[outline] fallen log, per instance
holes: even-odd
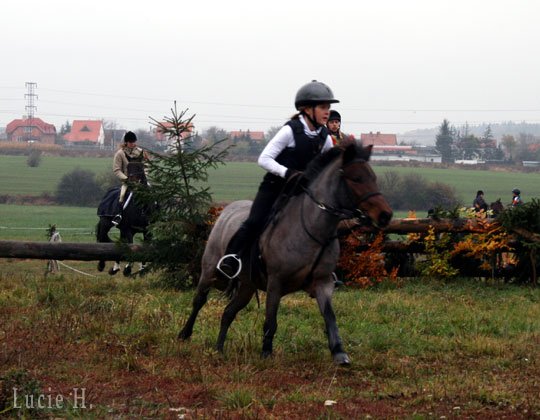
[[[144,249],[143,245],[139,244],[101,243],[83,243],[39,242],[5,241],[0,241],[0,258],[20,258],[54,260],[69,260],[92,261],[103,259],[104,260],[126,260],[133,253],[142,251]]]

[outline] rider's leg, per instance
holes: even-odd
[[[116,226],[117,225],[121,222],[122,218],[122,214],[124,202],[125,195],[127,191],[127,185],[126,183],[122,183],[119,196],[118,205],[118,213],[114,216],[112,220],[112,224]]]
[[[233,278],[239,274],[242,268],[241,260],[244,252],[248,251],[253,243],[259,235],[264,227],[273,205],[283,186],[283,182],[269,181],[265,179],[261,184],[254,200],[247,220],[243,222],[239,229],[230,240],[224,255],[218,263],[217,269],[228,277]]]

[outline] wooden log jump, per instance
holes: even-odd
[[[0,258],[21,258],[36,259],[93,261],[98,260],[126,260],[131,253],[144,251],[148,245],[136,244],[102,243],[60,243],[13,241],[0,241]],[[431,226],[437,232],[457,232],[464,233],[477,232],[486,222],[473,219],[442,219],[436,220],[428,218],[418,219],[393,219],[383,232],[391,234],[426,233]],[[409,244],[401,241],[385,241],[382,246],[382,252],[396,252],[423,253],[423,243],[413,243]],[[351,231],[362,233],[376,233],[376,228],[362,225],[352,219],[341,222],[338,230],[341,235]],[[522,229],[517,233],[529,240],[540,242],[540,236]],[[498,221],[488,221],[489,225],[494,227],[499,226]],[[514,239],[510,241],[513,246],[517,244]]]
[[[100,260],[125,260],[131,253],[143,251],[143,245],[137,244],[101,243],[70,243],[7,241],[0,241],[0,258],[20,258],[24,259],[65,260],[93,261]]]

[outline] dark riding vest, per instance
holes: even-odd
[[[291,127],[294,136],[295,146],[285,148],[275,159],[278,163],[290,169],[300,171],[304,171],[309,163],[320,153],[326,141],[328,134],[328,129],[323,126],[317,137],[311,138],[304,132],[304,126],[299,119],[292,119],[285,124]],[[282,178],[269,173],[264,178],[273,180]]]

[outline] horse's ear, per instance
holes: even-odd
[[[342,145],[340,146],[344,149],[343,158],[343,164],[349,163],[350,162],[356,158],[357,152],[356,146],[355,143],[350,143],[346,146]]]
[[[364,160],[368,161],[371,155],[372,151],[373,145],[369,145],[365,147],[363,147]]]

